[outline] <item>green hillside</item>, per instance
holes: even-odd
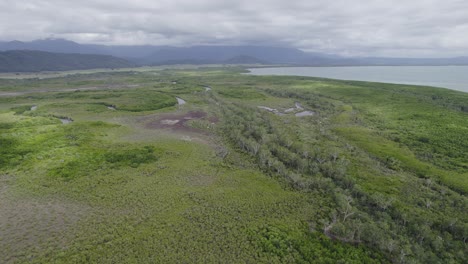
[[[77,70],[101,68],[120,68],[131,67],[133,64],[123,59],[110,56],[100,55],[78,54],[55,53],[27,50],[14,50],[10,51],[0,52],[0,72],[28,72],[51,71],[58,71]]]

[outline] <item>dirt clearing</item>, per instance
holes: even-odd
[[[155,119],[150,121],[145,124],[145,127],[151,129],[168,129],[181,132],[195,132],[200,133],[204,132],[203,130],[191,127],[187,123],[188,121],[193,120],[199,120],[204,119],[208,116],[205,112],[199,111],[193,111],[183,114],[164,114],[159,116]]]

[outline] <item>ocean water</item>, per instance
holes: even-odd
[[[298,76],[319,77],[344,80],[350,80],[391,83],[430,86],[446,88],[466,92],[468,92],[468,66],[356,66],[354,67],[286,67],[264,68],[257,68],[249,69],[251,75],[289,75]]]

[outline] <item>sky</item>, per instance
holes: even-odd
[[[25,41],[48,38],[62,38],[78,42],[111,45],[137,45],[141,44],[183,46],[204,45],[260,45],[294,47],[306,51],[352,56],[426,57],[468,56],[468,0],[303,0],[176,0],[81,0],[77,1],[61,0],[0,0],[0,41],[16,40]]]

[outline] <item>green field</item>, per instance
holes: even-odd
[[[468,254],[468,93],[435,88],[362,82],[339,81],[316,78],[244,75],[245,69],[233,67],[190,68],[148,68],[137,70],[48,73],[45,77],[0,79],[0,263],[466,263]],[[296,117],[301,111],[312,111],[310,116]],[[184,99],[187,104],[177,105],[176,97]]]

